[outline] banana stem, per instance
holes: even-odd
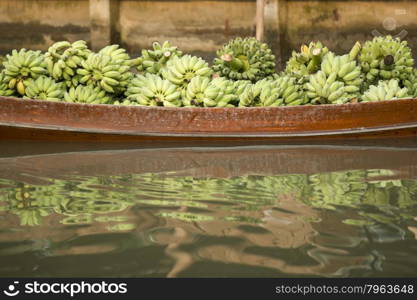
[[[221,59],[227,63],[232,69],[236,70],[240,70],[244,68],[244,65],[241,59],[233,57],[232,55],[228,54],[223,54],[221,57]]]
[[[394,57],[392,55],[389,55],[385,56],[384,60],[384,64],[387,66],[389,66],[393,64],[394,62]]]
[[[309,74],[314,73],[318,68],[321,62],[320,53],[321,55],[321,49],[319,48],[315,48],[317,49],[312,50],[313,57],[309,64],[307,66],[307,70]]]

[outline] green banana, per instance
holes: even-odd
[[[78,85],[80,77],[76,71],[81,66],[81,62],[85,60],[91,52],[88,48],[85,41],[80,40],[73,43],[66,41],[57,42],[52,45],[45,54],[45,60],[49,74],[54,80],[66,82],[65,83],[67,87],[75,87]]]
[[[361,101],[366,102],[378,101],[407,98],[411,96],[407,88],[401,88],[398,80],[392,79],[388,81],[380,81],[377,86],[371,85],[367,91],[362,95]]]
[[[216,78],[212,80],[206,77],[197,76],[192,79],[185,92],[183,99],[184,106],[216,107],[234,107],[233,102],[237,101],[237,96],[233,94],[234,90],[233,83],[225,78]]]
[[[161,70],[161,74],[163,78],[178,86],[182,89],[185,90],[192,79],[197,76],[210,77],[213,71],[209,66],[207,62],[201,58],[194,56],[189,55],[185,55],[181,57],[175,56],[167,62],[167,65]]]
[[[96,104],[107,104],[111,103],[112,99],[105,91],[97,87],[79,85],[76,87],[71,87],[64,95],[64,100],[67,102],[79,103]]]
[[[35,79],[43,75],[47,75],[48,73],[44,55],[39,51],[35,51],[23,49],[19,51],[13,50],[11,54],[6,55],[6,60],[3,64],[4,66],[4,82],[7,83],[9,88],[15,90],[22,96],[25,94],[25,83],[27,79]]]
[[[65,88],[62,83],[55,82],[52,78],[44,76],[40,76],[35,81],[34,79],[26,80],[24,84],[25,86],[25,94],[23,98],[28,99],[46,100],[53,101],[61,101],[65,92]]]
[[[417,69],[414,69],[414,71],[407,79],[403,81],[404,85],[408,90],[411,97],[417,98]]]
[[[300,52],[293,51],[291,57],[286,64],[285,73],[299,78],[307,75],[316,73],[319,69],[324,57],[329,53],[329,49],[320,42],[312,42],[308,45],[302,45],[300,51]]]
[[[275,72],[275,57],[267,44],[260,42],[253,37],[243,38],[238,37],[230,41],[216,52],[217,56],[213,62],[213,70],[221,76],[225,77],[232,80],[248,80],[255,82],[265,78],[271,75]]]
[[[338,56],[331,52],[324,57],[321,65],[321,69],[325,74],[327,76],[331,76],[332,74],[336,74],[336,80],[344,83],[346,92],[351,99],[355,98],[359,98],[364,78],[363,74],[362,74],[360,65],[353,59],[354,55],[352,53],[351,55],[347,54],[342,56]],[[359,51],[356,48],[355,53]]]
[[[140,75],[136,75],[130,82],[126,92],[127,100],[133,103],[145,106],[160,106],[177,107],[182,106],[181,98],[181,94],[176,85],[165,79],[162,79],[160,76],[152,74],[147,74],[147,76]],[[121,102],[125,105],[132,105],[129,103],[125,103]]]
[[[403,85],[403,81],[407,79],[413,72],[414,59],[412,57],[411,49],[408,45],[407,41],[401,41],[400,38],[394,38],[391,36],[386,36],[384,37],[376,37],[371,41],[367,41],[364,45],[358,57],[360,63],[365,74],[365,81],[364,90],[366,90],[369,86],[378,84],[379,80],[384,80],[395,79],[400,80],[401,85]]]
[[[94,87],[98,87],[111,94],[120,95],[124,93],[129,82],[133,75],[130,71],[130,66],[124,63],[119,60],[115,60],[109,55],[97,53],[91,53],[86,60],[81,62],[81,66],[76,72],[81,76],[78,83],[85,85],[90,85]]]
[[[6,77],[4,70],[0,71],[0,96],[13,96],[15,92],[14,90],[10,89],[7,83],[6,84],[5,75]]]
[[[309,81],[305,85],[306,92],[310,102],[313,104],[341,104],[346,103],[353,99],[354,97],[350,91],[352,91],[341,81],[337,81],[337,73],[332,73],[328,76],[324,71],[320,71],[315,74],[311,75]]]
[[[166,66],[167,62],[173,57],[182,57],[182,52],[176,48],[178,47],[173,46],[166,40],[162,45],[157,42],[153,42],[151,51],[146,49],[142,50],[142,55],[137,59],[138,63],[137,70],[142,73],[147,73],[160,74],[161,69]]]

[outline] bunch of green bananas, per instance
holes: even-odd
[[[238,81],[233,81],[233,90],[236,96],[237,95],[239,97],[245,91],[247,87],[252,85],[252,82],[248,80],[236,80]]]
[[[294,76],[284,75],[277,78],[274,82],[279,88],[280,93],[279,94],[279,98],[282,99],[284,105],[290,106],[308,104],[309,100],[303,86],[301,82],[303,78],[300,79]]]
[[[258,106],[279,106],[284,105],[283,99],[280,96],[282,91],[281,91],[279,86],[272,80],[265,79],[258,81],[254,84],[248,85],[239,97],[239,107]]]
[[[216,78],[212,80],[206,77],[196,76],[191,81],[187,87],[184,94],[183,99],[184,106],[214,107],[233,107],[234,105],[230,103],[234,101],[238,98],[233,93],[234,89],[232,84],[229,80],[222,78]]]
[[[217,58],[214,59],[213,64],[213,70],[221,76],[227,77],[232,80],[250,80],[254,82],[262,79],[271,75],[275,72],[275,57],[267,44],[260,42],[253,37],[243,38],[238,37],[230,41],[217,51]]]
[[[64,95],[64,100],[67,102],[79,103],[96,104],[107,104],[111,103],[112,99],[106,92],[98,87],[78,85],[77,87],[71,87]]]
[[[62,101],[65,89],[62,83],[55,82],[51,77],[42,76],[35,79],[37,80],[31,79],[25,81],[25,96],[22,98],[33,99],[54,101]]]
[[[319,70],[324,57],[329,53],[329,49],[320,42],[312,42],[308,45],[302,45],[300,52],[293,51],[291,57],[287,63],[285,69],[285,73],[300,77],[315,73]]]
[[[363,94],[361,99],[363,102],[380,101],[386,100],[406,98],[410,96],[407,88],[401,88],[397,79],[392,79],[388,81],[381,80],[377,86],[371,85],[367,91]]]
[[[81,67],[76,71],[81,77],[79,81],[81,84],[90,85],[101,88],[109,93],[118,95],[123,93],[132,75],[130,71],[130,66],[126,64],[121,64],[119,60],[114,60],[110,55],[95,53],[91,53],[86,60],[81,62]]]
[[[127,87],[125,92],[126,100],[136,102],[137,100],[137,95],[142,93],[141,88],[147,85],[147,81],[150,80],[157,80],[157,77],[161,77],[159,76],[151,73],[147,73],[145,74],[137,74],[132,77]]]
[[[115,44],[114,45],[110,45],[105,47],[101,49],[98,53],[99,54],[110,56],[114,64],[127,65],[125,66],[133,67],[138,65],[138,60],[136,59],[131,59],[129,55],[123,47],[122,49],[119,45]]]
[[[57,42],[52,45],[45,54],[45,59],[49,73],[54,80],[66,82],[65,83],[67,87],[75,87],[79,84],[80,76],[77,72],[77,70],[81,65],[82,61],[86,59],[91,52],[88,48],[85,41],[80,40],[73,43],[66,41]]]
[[[357,64],[356,60],[352,59],[349,55],[337,56],[332,53],[328,53],[324,58],[321,67],[321,69],[325,74],[328,77],[333,74],[336,74],[336,80],[343,82],[345,86],[345,90],[348,90],[349,98],[357,98],[360,96],[360,92],[363,82],[363,75],[361,71],[361,67]]]
[[[139,72],[150,73],[155,74],[159,74],[161,70],[171,58],[175,56],[179,57],[182,56],[182,51],[178,50],[176,46],[172,46],[167,40],[162,45],[156,41],[152,45],[153,50],[148,50],[146,49],[142,50],[142,54],[138,60],[138,66],[137,68]]]
[[[238,86],[235,92],[239,98],[239,106],[243,107],[252,106],[272,106],[295,105],[300,105],[308,103],[308,98],[301,84],[298,84],[298,79],[295,77],[286,75],[282,75],[273,80],[264,79],[253,84],[248,84],[245,82],[241,83],[242,88]]]
[[[146,76],[141,75],[137,75],[130,83],[127,89],[127,100],[141,105],[148,106],[159,106],[178,107],[182,105],[181,98],[181,93],[176,86],[169,81],[164,79],[157,75],[150,74]],[[129,105],[127,102],[125,105]]]
[[[10,89],[7,83],[6,84],[5,75],[4,69],[3,71],[0,71],[0,96],[11,96],[14,94],[14,90]]]
[[[40,51],[36,51],[21,49],[20,51],[14,50],[6,56],[7,60],[3,63],[4,67],[5,81],[8,85],[10,89],[16,90],[22,97],[25,93],[25,83],[26,79],[35,79],[42,75],[46,75],[48,73],[44,55]]]
[[[378,83],[379,80],[387,80],[391,79],[406,80],[413,72],[414,58],[413,60],[411,50],[406,41],[402,41],[398,38],[394,38],[390,36],[385,37],[376,37],[371,41],[367,41],[364,45],[359,56],[359,61],[365,74],[366,88],[370,85]]]
[[[414,69],[414,73],[406,80],[403,81],[404,85],[408,90],[409,95],[412,97],[416,98],[417,96],[417,69]]]
[[[186,89],[187,85],[191,82],[192,78],[197,76],[210,77],[212,74],[212,70],[209,66],[207,62],[201,58],[194,56],[189,55],[185,55],[181,57],[176,56],[169,60],[165,68],[161,69],[161,73],[163,78],[182,88],[182,89]]]
[[[317,73],[310,76],[309,82],[305,84],[306,91],[311,103],[314,104],[341,104],[349,102],[352,98],[352,93],[355,93],[357,90],[356,86],[347,86],[342,82],[337,80],[337,73],[332,73],[328,77],[324,71],[318,71]]]

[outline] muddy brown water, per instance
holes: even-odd
[[[382,144],[352,145],[221,145],[211,146],[179,145],[161,146],[64,144],[1,141],[0,147],[0,277],[79,277],[84,276],[127,277],[367,277],[415,277],[417,273],[417,140],[411,139],[403,143],[392,141]]]

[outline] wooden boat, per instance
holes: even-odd
[[[107,141],[134,140],[198,140],[202,141],[207,140],[280,140],[285,141],[331,139],[353,139],[410,136],[417,136],[417,99],[390,100],[372,103],[361,103],[333,105],[279,107],[227,108],[183,108],[93,105],[18,99],[7,97],[0,97],[0,137],[5,138],[21,138],[60,140],[103,140]]]

